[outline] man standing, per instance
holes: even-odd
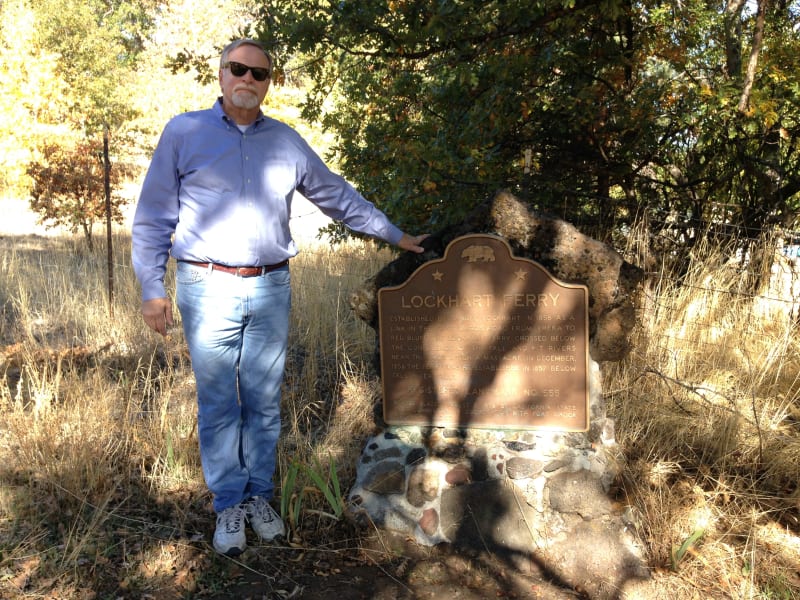
[[[178,115],[165,126],[145,178],[132,227],[134,269],[142,288],[142,318],[150,328],[164,336],[173,322],[172,307],[163,282],[170,253],[177,261],[176,298],[197,384],[199,442],[203,471],[217,517],[213,543],[218,552],[234,556],[246,548],[245,522],[249,523],[261,539],[270,540],[285,534],[284,524],[268,502],[272,499],[277,442],[280,431],[280,394],[288,339],[290,296],[289,260],[298,253],[289,230],[290,202],[296,189],[328,215],[354,230],[381,239],[409,251],[422,252],[423,235],[413,237],[401,231],[341,177],[332,173],[299,135],[287,125],[265,116],[259,109],[270,84],[272,59],[257,40],[239,39],[222,51],[219,74],[222,95],[212,108]]]

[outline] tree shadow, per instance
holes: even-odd
[[[188,429],[183,436],[165,428],[165,412],[178,409],[189,367],[187,357],[157,340],[141,348],[95,340],[82,328],[79,315],[67,318],[55,298],[84,297],[86,288],[101,288],[106,277],[102,247],[89,254],[72,238],[26,235],[0,236],[0,265],[11,270],[0,284],[0,305],[3,320],[0,326],[0,398],[5,416],[0,431],[0,554],[3,566],[0,596],[10,599],[36,597],[60,598],[121,597],[185,598],[218,568],[209,541],[214,519],[209,492],[189,481],[179,481],[181,463],[188,469],[199,460],[196,439]],[[11,286],[13,276],[24,278],[29,289]],[[82,306],[87,311],[104,309],[105,297],[98,297],[98,307]],[[158,485],[159,479],[169,480],[170,468],[175,473],[170,485]],[[117,247],[130,242],[123,236]]]
[[[494,236],[468,236],[450,242],[445,257],[422,265],[404,284],[379,290],[381,321],[379,332],[386,421],[390,423],[435,426],[514,429],[559,428],[566,430],[587,430],[588,292],[583,286],[558,282],[534,261],[512,257],[509,245]],[[476,254],[483,260],[472,260]]]

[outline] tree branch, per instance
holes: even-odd
[[[738,107],[739,112],[743,113],[747,110],[752,89],[755,77],[759,54],[763,44],[766,15],[769,5],[770,0],[759,0],[755,31],[754,32],[752,46],[745,76],[743,88]]]

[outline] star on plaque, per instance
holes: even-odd
[[[528,272],[524,269],[520,269],[515,272],[515,274],[517,279],[520,280],[525,280],[527,276]]]
[[[437,270],[432,273],[432,275],[435,281],[442,281],[443,277],[444,274],[438,270]]]

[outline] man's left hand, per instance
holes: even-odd
[[[417,253],[423,253],[425,250],[420,244],[431,235],[429,234],[423,234],[416,236],[411,236],[403,232],[403,235],[397,244],[400,249]]]

